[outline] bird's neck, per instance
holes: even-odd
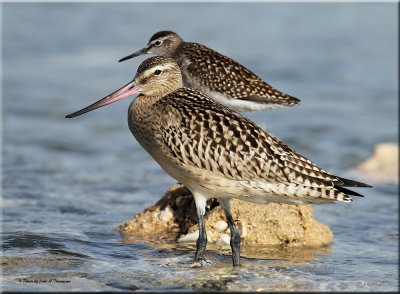
[[[175,59],[176,55],[180,53],[179,52],[184,43],[183,41],[179,42],[178,42],[171,47],[170,50],[166,51],[163,55],[164,57],[168,57],[174,59]]]
[[[163,97],[158,95],[147,95],[141,94],[135,98],[132,102],[129,108],[128,115],[130,121],[134,121],[135,124],[139,125],[146,124],[147,120],[152,120],[151,116],[158,116],[157,115],[154,105]]]
[[[155,95],[146,95],[140,94],[133,100],[129,108],[129,115],[131,115],[137,118],[139,118],[151,112],[152,108],[152,107],[157,101],[161,99],[162,98]]]

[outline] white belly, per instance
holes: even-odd
[[[219,92],[214,91],[207,89],[202,89],[201,91],[216,101],[238,112],[255,111],[283,108],[286,105],[280,104],[262,103],[243,99],[231,98]]]

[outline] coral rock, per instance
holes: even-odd
[[[308,205],[292,205],[272,203],[265,205],[256,204],[233,199],[231,203],[232,214],[241,236],[243,245],[278,245],[297,246],[301,245],[310,246],[320,246],[330,244],[333,239],[333,234],[327,226],[316,221],[312,216],[312,207]],[[194,242],[198,233],[196,208],[193,198],[189,190],[181,184],[170,188],[164,197],[155,204],[137,215],[133,219],[121,224],[118,228],[123,235],[143,238],[148,240],[161,238],[183,242]],[[227,237],[231,233],[225,221],[225,216],[223,210],[215,199],[207,201],[205,222],[209,243],[215,243],[222,248],[229,241]]]

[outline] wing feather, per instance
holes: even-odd
[[[310,160],[299,154],[283,142],[267,133],[247,118],[214,101],[197,91],[189,88],[182,88],[174,93],[173,97],[165,97],[158,102],[163,108],[161,115],[165,117],[164,123],[160,126],[164,147],[171,155],[172,159],[183,165],[195,166],[200,169],[208,170],[218,176],[237,181],[249,181],[266,183],[290,185],[294,184],[302,189],[308,188],[317,195],[328,195],[324,198],[346,199],[342,201],[350,201],[346,194],[359,196],[358,193],[342,188],[335,190],[339,186],[368,186],[361,183],[337,177],[318,167]]]
[[[218,92],[222,91],[232,98],[242,99],[264,103],[283,103],[289,105],[295,105],[300,103],[299,99],[286,94],[279,91],[264,81],[251,71],[234,60],[226,56],[203,45],[195,43],[183,43],[184,49],[179,53],[184,55],[185,68],[194,77],[196,77],[197,82],[203,84],[210,89]]]

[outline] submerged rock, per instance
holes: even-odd
[[[372,156],[368,159],[360,164],[356,169],[362,174],[360,175],[364,177],[374,181],[386,182],[393,183],[397,183],[399,174],[398,173],[399,148],[398,144],[392,143],[382,143],[375,146]]]
[[[330,244],[333,240],[333,235],[329,227],[316,221],[312,215],[312,207],[308,205],[292,205],[271,203],[267,205],[263,205],[232,199],[231,204],[232,214],[241,236],[242,244],[254,246],[263,245],[312,246],[321,246]],[[178,185],[169,188],[165,196],[154,205],[141,212],[132,219],[123,223],[117,228],[124,236],[137,237],[147,240],[154,240],[165,239],[173,241],[195,243],[198,235],[197,216],[194,200],[189,190],[184,185]],[[219,248],[229,247],[230,232],[226,222],[223,210],[215,199],[207,201],[205,221],[209,244],[215,243]]]

